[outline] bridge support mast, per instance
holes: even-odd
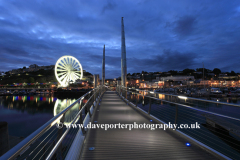
[[[125,38],[124,25],[123,18],[122,16],[121,25],[121,85],[125,87],[127,87],[127,72],[126,57],[126,49],[125,42]]]
[[[94,83],[93,87],[96,88],[98,87],[99,76],[100,75],[96,74],[94,75],[93,76],[93,83]]]
[[[105,44],[103,50],[103,54],[102,67],[102,85],[105,85]]]

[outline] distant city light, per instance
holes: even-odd
[[[187,97],[182,96],[178,96],[178,98],[183,99],[187,99]]]

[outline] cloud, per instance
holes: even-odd
[[[191,34],[191,32],[192,34],[194,30],[194,26],[196,23],[196,18],[191,16],[185,16],[181,17],[173,23],[174,27],[173,30],[178,34],[181,36],[186,36]]]
[[[101,74],[102,58],[102,49],[104,44],[106,44],[106,78],[114,78],[120,76],[121,68],[121,17],[124,17],[128,72],[155,71],[167,71],[172,69],[179,70],[186,68],[197,68],[201,67],[203,62],[206,67],[210,69],[217,68],[229,70],[239,71],[240,66],[238,57],[240,48],[238,42],[240,38],[239,27],[239,22],[240,16],[238,6],[240,6],[239,2],[235,0],[230,2],[226,1],[219,2],[209,1],[145,1],[139,0],[133,1],[125,0],[121,1],[97,0],[92,0],[86,1],[82,0],[69,2],[61,0],[39,1],[26,0],[24,1],[0,1],[0,70],[5,71],[31,65],[35,63],[39,65],[48,65],[55,64],[58,58],[64,55],[70,55],[76,57],[80,62],[85,70],[94,74]]]
[[[198,61],[198,56],[194,53],[189,52],[183,53],[182,53],[178,51],[171,51],[170,49],[166,49],[162,51],[162,54],[157,55],[153,57],[145,59],[135,58],[128,59],[128,60],[127,64],[131,66],[131,67],[128,68],[128,72],[138,72],[143,70],[146,71],[146,70],[151,71],[160,71],[179,70],[184,69],[190,67],[190,68],[195,66],[197,59]]]
[[[106,5],[105,4],[102,10],[103,15],[107,10],[114,10],[116,8],[116,4],[112,1],[108,1]]]

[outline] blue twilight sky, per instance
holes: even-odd
[[[158,71],[181,70],[187,68],[195,69],[202,67],[202,62],[204,62],[204,66],[209,69],[219,68],[223,71],[231,71],[240,72],[240,0],[176,0],[0,0],[0,71],[6,71],[33,64],[44,65],[54,65],[60,56],[67,55],[71,55],[77,58],[80,62],[85,70],[94,74],[101,74],[103,45],[106,44],[106,78],[115,78],[120,76],[121,68],[121,17],[124,17],[126,43],[127,63],[127,72]]]

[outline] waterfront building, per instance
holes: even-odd
[[[161,77],[160,80],[163,81],[170,81],[168,80],[177,81],[184,81],[193,80],[194,81],[195,80],[194,76],[169,76],[165,77]]]

